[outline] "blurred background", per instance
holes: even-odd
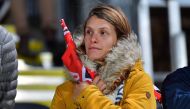
[[[0,0],[0,24],[9,30],[14,36],[17,47],[19,62],[18,90],[16,100],[16,108],[21,109],[21,103],[29,103],[26,105],[35,105],[30,103],[34,103],[42,105],[48,108],[53,97],[56,86],[66,80],[68,77],[63,68],[61,57],[65,49],[65,43],[63,39],[63,33],[59,24],[59,19],[64,18],[71,32],[73,32],[78,26],[82,25],[87,15],[91,8],[99,3],[111,4],[121,8],[127,16],[131,24],[133,31],[138,35],[140,44],[142,45],[144,65],[145,69],[154,80],[155,84],[160,88],[163,80],[165,79],[166,75],[174,71],[178,68],[190,65],[190,42],[190,0]]]

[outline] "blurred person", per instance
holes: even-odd
[[[121,10],[109,5],[98,5],[91,10],[87,19],[84,25],[84,36],[82,44],[77,48],[80,51],[79,56],[83,63],[87,67],[91,69],[95,69],[97,73],[94,79],[91,84],[84,82],[78,82],[71,80],[65,82],[59,86],[57,88],[51,105],[51,109],[113,109],[117,109],[121,108],[126,109],[156,109],[156,100],[155,100],[153,84],[152,80],[144,70],[142,64],[141,53],[141,49],[139,44],[137,40],[137,36],[132,32],[128,21],[125,15]],[[80,57],[87,57],[84,60]]]
[[[38,0],[34,1],[30,0],[31,1],[23,0],[12,0],[11,9],[14,20],[15,26],[16,26],[16,30],[17,32],[20,37],[20,41],[18,51],[18,53],[24,56],[33,56],[37,55],[33,53],[29,50],[29,40],[33,37],[32,29],[28,19],[27,6],[27,2],[37,2],[39,3],[35,5],[39,7],[33,7],[31,8],[39,9],[40,18],[41,23],[38,26],[40,27],[45,40],[45,42],[47,47],[51,52],[54,51],[56,43],[56,36],[55,17],[55,1],[53,0]],[[33,19],[31,20],[35,20],[37,19]],[[30,9],[28,10],[33,10],[31,9]]]
[[[0,27],[0,109],[13,109],[13,108],[15,104],[16,91],[17,83],[18,70],[17,69],[18,65],[17,58],[17,52],[15,47],[15,43],[12,36],[6,29],[1,26]]]
[[[163,97],[163,108],[166,109],[190,109],[190,67],[188,66],[189,67],[180,68],[175,71],[167,76],[164,81],[162,85],[162,90],[161,90]]]

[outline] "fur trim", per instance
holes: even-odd
[[[102,71],[100,72],[98,72],[102,75],[102,79],[106,79],[109,75],[111,75],[116,72],[118,72],[125,67],[129,68],[133,66],[137,60],[141,59],[141,48],[137,41],[137,36],[133,33],[132,33],[127,37],[129,38],[123,38],[117,42],[117,46],[112,49],[112,50],[107,56],[105,60],[106,64],[102,67],[104,67]]]
[[[85,66],[94,71],[96,71],[96,68],[97,64],[89,59],[87,56],[88,55],[81,55],[79,56],[84,65]]]
[[[101,77],[106,83],[108,87],[113,87],[112,86],[112,84],[122,75],[122,71],[123,69],[127,69],[129,70],[135,65],[136,61],[141,59],[141,48],[137,40],[137,35],[136,37],[135,33],[130,33],[127,38],[123,38],[119,40],[118,41],[116,47],[113,48],[107,56],[105,60],[105,65],[101,66],[99,70],[98,71],[99,75],[101,75]],[[109,89],[111,88],[107,88]]]

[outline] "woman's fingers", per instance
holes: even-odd
[[[96,76],[93,81],[92,84],[97,86],[100,90],[101,91],[103,91],[106,87],[106,85],[103,80],[101,80],[100,76]]]
[[[97,85],[100,80],[100,77],[98,76],[96,76],[93,81],[92,83],[93,85]]]
[[[101,84],[100,83],[100,88],[99,89],[103,92],[104,89],[105,91],[106,87],[105,83]]]

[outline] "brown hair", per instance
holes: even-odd
[[[99,18],[103,19],[112,24],[115,28],[117,34],[118,40],[121,37],[127,37],[130,32],[131,32],[131,28],[129,24],[128,20],[125,15],[121,10],[121,9],[118,8],[118,9],[110,5],[100,4],[102,5],[99,5],[93,8],[90,12],[88,16],[84,25],[84,31],[86,27],[86,25],[89,19],[93,16],[97,16]]]

